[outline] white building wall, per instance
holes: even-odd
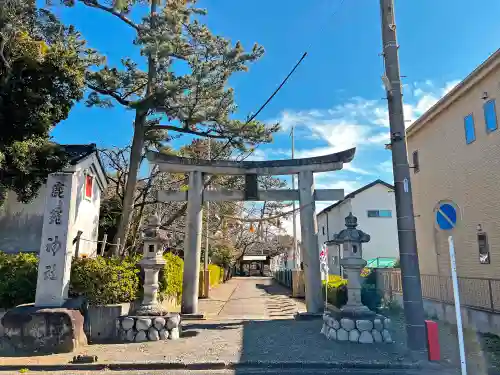
[[[332,239],[333,235],[345,229],[345,219],[351,211],[358,219],[358,229],[362,230],[371,236],[371,241],[363,246],[363,258],[367,260],[379,257],[399,258],[397,231],[397,226],[394,193],[386,186],[382,184],[377,184],[357,194],[353,197],[346,200],[330,210],[317,216],[318,226],[318,242],[320,250],[324,242]],[[330,274],[340,274],[340,267],[338,260],[342,255],[337,247],[337,251],[330,249],[329,250],[329,270]],[[367,210],[391,210],[392,214],[392,218],[368,218]],[[334,256],[338,257],[335,263]]]
[[[74,214],[70,219],[70,238],[75,238],[79,230],[83,232],[81,236],[79,255],[96,256],[97,244],[101,190],[97,180],[101,172],[97,172],[98,160],[94,154],[76,165],[69,168],[68,172],[73,174],[71,190],[72,196],[76,196]],[[38,253],[40,249],[44,214],[47,194],[47,186],[43,185],[40,189],[36,198],[28,204],[18,202],[15,192],[9,192],[3,206],[0,210],[0,251],[9,252],[25,251]],[[84,192],[86,171],[94,175],[93,192],[91,200],[85,198]],[[74,253],[76,247],[73,243],[72,249]]]
[[[7,252],[17,252],[21,251],[32,252],[38,252],[40,247],[40,240],[42,232],[44,210],[47,191],[44,184],[40,189],[36,198],[28,204],[18,202],[16,194],[12,191],[8,192],[4,203],[0,211],[0,251]]]
[[[95,256],[97,251],[98,228],[99,222],[100,198],[101,192],[94,176],[92,199],[85,198],[85,172],[91,166],[84,164],[79,167],[75,173],[75,179],[76,199],[75,214],[72,219],[71,230],[72,239],[76,237],[79,231],[82,231],[79,249],[79,256],[85,255],[89,256]]]
[[[371,236],[371,241],[363,245],[363,258],[366,260],[381,257],[386,257],[397,258],[399,257],[395,200],[395,195],[386,185],[378,184],[358,194],[352,198],[352,212],[358,219],[358,228]],[[391,210],[392,214],[391,218],[382,217],[368,218],[367,210]]]
[[[325,241],[333,239],[333,235],[345,228],[345,218],[351,211],[351,200],[349,199],[328,211],[318,216],[318,241],[320,250]],[[329,273],[340,275],[339,251],[333,251],[330,249],[328,254],[329,264]],[[328,216],[328,224],[327,221],[327,214]]]

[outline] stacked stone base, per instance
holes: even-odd
[[[330,340],[343,341],[347,341],[364,344],[383,343],[392,343],[393,341],[389,331],[390,319],[378,314],[357,317],[351,316],[345,316],[340,313],[332,313],[328,312],[323,315],[323,326],[321,332]]]
[[[116,323],[118,339],[123,342],[143,342],[148,341],[173,340],[179,339],[181,331],[181,319],[179,314],[170,314],[166,316],[124,316],[117,318]]]

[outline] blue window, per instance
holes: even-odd
[[[367,216],[370,218],[391,218],[392,216],[392,211],[390,210],[368,210],[367,212]]]
[[[491,132],[497,129],[498,125],[497,126],[497,121],[495,105],[495,100],[493,99],[494,100],[490,100],[484,104],[483,108],[485,120],[486,128],[487,132]]]
[[[473,115],[469,113],[464,119],[465,135],[466,143],[468,144],[472,143],[475,139],[475,132]]]

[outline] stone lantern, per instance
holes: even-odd
[[[370,236],[362,231],[355,228],[358,226],[356,217],[350,213],[345,219],[346,228],[334,236],[333,240],[325,242],[326,246],[335,245],[340,246],[342,250],[342,257],[340,261],[348,280],[348,303],[338,311],[326,311],[323,318],[324,322],[322,332],[329,339],[340,341],[348,341],[368,344],[376,342],[392,343],[392,339],[388,329],[391,321],[383,316],[375,313],[361,302],[361,270],[368,264],[362,257],[362,244],[370,241]]]
[[[366,266],[367,261],[362,258],[362,244],[370,241],[370,236],[357,228],[357,218],[350,213],[345,219],[345,224],[346,228],[338,233],[334,237],[330,242],[342,247],[342,258],[339,263],[343,268],[348,280],[348,302],[342,309],[342,311],[358,315],[371,314],[375,314],[361,303],[361,284],[360,276],[361,270]]]
[[[135,315],[162,315],[166,314],[158,303],[158,294],[159,282],[158,284],[159,271],[165,266],[166,262],[163,256],[163,243],[166,237],[160,227],[160,221],[157,215],[149,216],[147,223],[144,228],[143,235],[143,257],[139,264],[144,272],[144,294],[142,302]]]
[[[167,313],[158,302],[159,274],[160,270],[165,266],[166,262],[163,256],[163,244],[167,241],[167,237],[164,231],[160,229],[160,219],[155,215],[149,217],[143,231],[143,257],[139,264],[144,272],[144,294],[142,302],[138,309],[134,311],[132,315],[121,316],[116,319],[117,336],[122,341],[132,341],[139,342],[165,340],[169,339],[174,340],[180,338],[181,318],[178,313]]]

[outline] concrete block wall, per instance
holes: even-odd
[[[478,332],[494,334],[500,336],[500,314],[465,307],[461,307],[461,311],[463,326]],[[446,322],[456,325],[456,317],[454,305],[444,303],[427,299],[423,299],[423,303],[425,312],[428,318]],[[403,306],[403,296],[399,293],[393,293],[393,302],[402,308]],[[383,299],[389,300],[386,294]]]

